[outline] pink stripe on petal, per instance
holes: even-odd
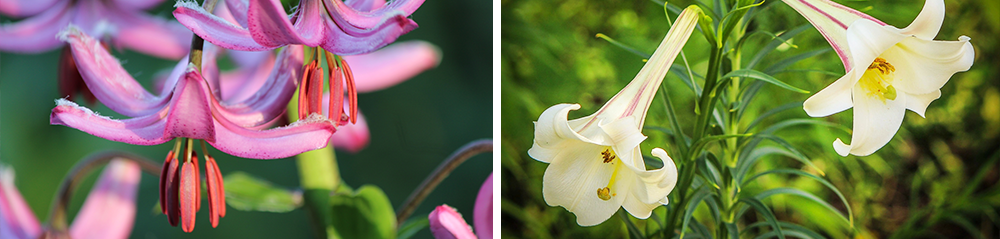
[[[173,14],[178,21],[196,34],[215,45],[228,49],[248,51],[262,51],[276,48],[264,46],[256,42],[248,29],[234,24],[224,19],[207,12],[195,3],[191,2],[180,1],[175,6],[178,8],[174,10]]]
[[[430,43],[421,41],[408,41],[394,44],[370,53],[343,57],[351,66],[355,79],[357,91],[362,93],[380,90],[396,85],[417,75],[424,71],[435,67],[440,63],[441,57],[440,49]]]
[[[868,15],[858,11],[828,0],[782,0],[787,4],[797,11],[811,23],[824,37],[831,45],[840,58],[845,67],[845,72],[851,70],[851,66],[853,61],[847,49],[846,36],[846,30],[850,24],[859,19],[867,19],[875,22],[881,25],[886,25],[885,23]]]
[[[95,39],[87,35],[74,27],[70,27],[61,34],[65,34],[62,38],[70,44],[77,65],[81,75],[94,96],[111,109],[123,115],[133,117],[150,114],[161,110],[166,105],[168,98],[155,96],[147,91],[126,72],[116,58],[110,55],[104,47]]]
[[[39,223],[30,208],[17,189],[14,183],[15,176],[12,168],[7,168],[0,165],[0,238],[23,239],[35,239],[41,232]]]
[[[141,170],[138,164],[134,162],[120,159],[116,159],[110,162],[87,197],[82,207],[70,227],[70,234],[74,239],[101,238],[127,238],[132,230],[136,210],[135,206],[138,187],[141,176]]]
[[[493,175],[492,172],[483,184],[477,196],[474,208],[474,222],[476,235],[480,239],[491,239],[493,234],[493,215],[492,211],[493,207]]]
[[[459,213],[453,208],[447,205],[442,205],[435,208],[428,217],[429,219],[430,229],[436,239],[475,239],[476,237],[472,230]]]
[[[39,15],[14,23],[0,25],[0,45],[0,50],[21,53],[38,53],[50,50],[62,45],[56,36],[71,20],[70,14],[67,14],[67,2],[61,2]]]

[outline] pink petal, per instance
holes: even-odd
[[[259,159],[274,159],[290,157],[304,152],[326,147],[330,137],[336,130],[332,122],[315,114],[311,118],[298,121],[288,126],[261,131],[243,128],[225,120],[215,121],[216,140],[208,142],[221,151],[239,157]]]
[[[104,47],[95,39],[87,35],[74,27],[70,27],[62,33],[62,38],[69,43],[81,75],[94,96],[111,109],[123,115],[133,117],[150,114],[160,111],[166,104],[169,99],[163,96],[155,96],[149,93],[124,70],[116,58],[110,55]]]
[[[209,13],[193,2],[179,1],[174,5],[178,8],[174,10],[173,14],[178,21],[196,34],[215,45],[228,49],[248,51],[261,51],[274,49],[276,47],[267,47],[255,42],[248,29],[234,24],[222,18]]]
[[[430,43],[422,41],[409,41],[390,45],[377,51],[369,53],[344,57],[352,69],[358,92],[371,92],[384,89],[400,83],[413,77],[426,70],[436,67],[440,62],[440,49]]]
[[[74,239],[99,238],[127,238],[131,232],[136,211],[135,205],[138,186],[141,176],[141,169],[137,163],[126,160],[117,159],[110,162],[87,197],[82,207],[70,227],[70,234]]]
[[[58,3],[39,15],[14,23],[0,25],[0,40],[0,50],[21,53],[36,53],[51,50],[62,44],[56,36],[62,28],[66,26],[70,20],[70,16],[67,12],[68,1],[63,1]]]
[[[275,56],[267,52],[226,51],[237,65],[237,69],[230,71],[220,73],[219,77],[221,98],[225,102],[238,102],[243,101],[257,93],[254,89],[259,89],[268,81],[276,61]],[[264,56],[260,61],[254,62],[240,63],[246,59],[244,55],[248,56],[252,55],[256,56],[259,55]],[[243,53],[258,53],[256,54],[241,54]]]
[[[174,22],[159,18],[148,16],[143,12],[139,11],[135,12],[116,10],[110,10],[112,18],[118,28],[117,36],[115,38],[116,41],[127,48],[159,57],[171,59],[178,59],[182,58],[188,54],[192,35],[190,31],[181,25]]]
[[[321,40],[323,30],[322,23],[325,19],[320,11],[322,9],[317,1],[305,1],[300,4],[298,19],[294,26],[290,23],[290,18],[285,12],[280,1],[266,0],[251,0],[249,6],[249,11],[247,17],[248,28],[254,40],[263,46],[278,47],[290,44],[302,44],[310,46],[317,46]]]
[[[128,10],[141,10],[150,8],[158,5],[164,1],[162,0],[114,0],[114,5]]]
[[[369,143],[370,139],[370,135],[365,117],[359,112],[359,118],[355,124],[349,124],[339,127],[336,132],[330,137],[330,143],[337,149],[344,150],[351,153],[357,153],[366,147]],[[324,105],[324,109],[329,108]],[[324,102],[328,102],[326,99]]]
[[[232,18],[233,22],[237,23],[246,28],[248,24],[247,21],[247,17],[249,6],[248,0],[225,0],[224,6],[221,4],[216,6],[217,15],[222,15],[221,12],[222,11],[228,12]]]
[[[858,11],[828,0],[782,0],[787,4],[797,11],[804,17],[823,35],[840,57],[845,67],[845,72],[850,71],[853,63],[849,53],[846,38],[846,30],[855,20],[862,19],[867,19],[875,22],[881,25],[887,25],[879,20]]]
[[[492,172],[483,184],[477,196],[474,208],[474,219],[475,231],[479,239],[491,239],[493,234],[493,216],[492,212],[493,206],[493,175]]]
[[[360,29],[338,23],[339,16],[333,16],[336,21],[333,22],[327,21],[328,29],[326,38],[321,47],[333,53],[340,55],[351,55],[367,53],[378,49],[395,41],[400,36],[418,27],[414,21],[402,15],[395,15],[381,25],[370,30]]]
[[[375,10],[384,6],[386,2],[385,0],[354,0],[346,4],[357,11],[367,12]]]
[[[35,239],[41,232],[38,220],[35,217],[30,208],[21,195],[15,186],[14,181],[15,175],[13,169],[0,166],[0,238],[23,239]]]
[[[296,89],[295,79],[299,79],[302,73],[303,52],[301,46],[290,46],[279,52],[278,61],[270,68],[262,66],[255,69],[267,69],[267,71],[257,71],[256,79],[226,79],[222,88],[224,97],[230,94],[241,95],[240,100],[229,100],[219,103],[214,103],[219,113],[218,117],[223,118],[239,126],[254,128],[258,126],[264,126],[268,123],[274,121],[283,114]],[[262,76],[266,76],[261,83],[257,83]],[[231,86],[235,83],[241,86]]]
[[[179,137],[201,139],[208,141],[214,141],[214,121],[212,107],[210,107],[209,99],[213,99],[206,83],[198,72],[193,67],[189,66],[186,73],[174,89],[169,108],[166,118],[165,133],[173,137]]]
[[[347,5],[342,0],[334,0],[325,4],[327,10],[334,18],[338,25],[345,26],[344,24],[348,24],[356,28],[367,29],[383,26],[385,21],[390,21],[394,16],[399,15],[404,17],[409,16],[425,1],[421,0],[401,0],[393,1],[388,5],[380,6],[368,11],[359,10]],[[373,5],[376,3],[370,3]]]
[[[68,1],[48,0],[2,0],[0,3],[0,13],[12,17],[17,18],[30,17],[52,8],[55,3],[60,2],[66,2]]]
[[[80,106],[75,103],[62,99],[57,99],[57,106],[52,111],[50,118],[50,124],[68,126],[107,140],[139,145],[154,145],[163,143],[173,138],[164,132],[166,122],[163,117],[166,113],[166,108],[161,112],[134,118],[122,120],[117,120],[102,116],[95,113],[89,109]]]
[[[429,218],[430,229],[436,239],[475,239],[476,237],[472,230],[459,213],[453,208],[447,205],[442,205],[435,208],[435,210],[430,213]]]

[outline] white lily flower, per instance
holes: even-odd
[[[907,108],[923,117],[927,106],[941,95],[940,89],[954,73],[968,70],[974,62],[974,50],[968,36],[961,36],[958,41],[935,41],[934,38],[942,26],[945,10],[944,0],[927,0],[922,10],[910,25],[902,29],[888,25],[868,15],[827,0],[782,0],[810,21],[823,35],[833,47],[844,63],[846,74],[805,101],[802,108],[812,117],[823,117],[854,107],[853,133],[850,145],[843,143],[838,137],[833,144],[835,151],[842,156],[850,154],[861,156],[870,155],[888,143],[898,130]]]
[[[668,69],[695,28],[701,9],[693,5],[683,11],[649,60],[631,82],[594,114],[579,119],[567,120],[568,111],[580,109],[580,104],[558,104],[543,111],[535,125],[535,137],[533,145],[528,154],[536,160],[550,164],[543,176],[543,197],[549,206],[562,206],[576,215],[578,224],[584,226],[596,225],[606,220],[621,207],[637,218],[648,218],[654,208],[667,204],[667,196],[677,182],[677,169],[671,158],[660,147],[651,151],[653,155],[662,159],[664,165],[661,169],[647,170],[639,148],[639,143],[646,138],[641,131],[648,108]]]

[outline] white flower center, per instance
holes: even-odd
[[[875,59],[867,69],[859,81],[861,88],[867,91],[868,97],[877,96],[884,104],[886,100],[895,100],[897,94],[896,89],[892,86],[895,68],[883,58],[880,57]]]
[[[597,189],[597,196],[601,199],[606,201],[610,199],[617,194],[612,192],[612,186],[616,179],[617,174],[619,170],[619,165],[614,163],[618,159],[614,151],[610,147],[606,147],[606,148],[601,154],[603,163],[608,163],[612,164],[613,170],[611,177],[606,187],[601,188]]]

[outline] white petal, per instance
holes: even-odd
[[[633,115],[605,124],[603,122],[599,125],[603,132],[610,141],[612,148],[621,160],[628,166],[638,168],[644,171],[644,161],[641,156],[639,149],[639,144],[647,138],[641,132]]]
[[[852,69],[857,68],[858,70],[865,69],[879,56],[885,51],[908,36],[899,33],[900,30],[891,26],[882,26],[875,22],[865,19],[859,19],[851,24],[848,28],[846,34],[853,65]]]
[[[550,162],[554,152],[549,152],[555,150],[562,150],[565,140],[577,140],[585,142],[593,142],[573,131],[567,121],[567,115],[569,111],[579,109],[581,105],[575,104],[557,104],[547,109],[540,115],[539,120],[535,123],[534,142],[532,147],[528,152],[531,157],[542,162]]]
[[[851,95],[852,88],[861,76],[857,76],[859,71],[863,72],[864,67],[857,70],[853,69],[836,81],[807,99],[803,104],[803,108],[808,115],[812,117],[825,117],[848,109],[853,106]]]
[[[926,109],[932,101],[938,99],[941,95],[940,89],[930,93],[924,94],[907,94],[906,98],[906,108],[916,113],[922,117],[925,117],[925,111]]]
[[[921,11],[911,24],[902,30],[903,34],[916,36],[916,37],[932,41],[940,29],[942,25],[945,14],[945,5],[943,0],[926,0],[924,5]]]
[[[645,203],[638,200],[634,195],[629,195],[624,201],[622,206],[628,213],[637,218],[643,219],[647,219],[651,215],[651,211],[657,207],[663,205],[658,202],[652,203]]]
[[[854,116],[852,140],[850,145],[843,144],[838,138],[834,145],[836,151],[844,157],[846,154],[844,145],[850,147],[849,153],[860,156],[866,156],[872,154],[889,142],[898,130],[904,116],[907,97],[905,94],[898,94],[895,100],[890,100],[886,99],[884,104],[879,96],[875,95],[869,96],[868,92],[864,91],[859,83],[854,89]]]
[[[577,143],[565,148],[551,160],[551,164],[546,169],[543,176],[543,198],[549,206],[562,206],[576,215],[578,224],[582,226],[589,226],[596,225],[610,218],[622,204],[625,195],[619,194],[606,201],[599,198],[597,194],[597,190],[608,186],[614,169],[613,164],[604,164],[600,154],[604,148],[603,146],[581,143]],[[622,168],[618,173],[626,173],[630,170]],[[618,185],[616,182],[616,189],[621,190]]]
[[[846,71],[852,70],[852,58],[848,50],[846,32],[848,25],[859,19],[866,19],[877,23],[882,26],[886,24],[868,15],[829,0],[783,0],[786,4],[790,6],[798,12],[810,22],[824,37],[831,45],[843,62]]]
[[[975,55],[973,47],[968,38],[963,36],[959,41],[930,41],[912,37],[907,38],[885,51],[882,55],[895,69],[895,79],[892,83],[899,90],[913,94],[926,94],[940,89],[950,78],[954,73],[968,70],[973,63]]]

